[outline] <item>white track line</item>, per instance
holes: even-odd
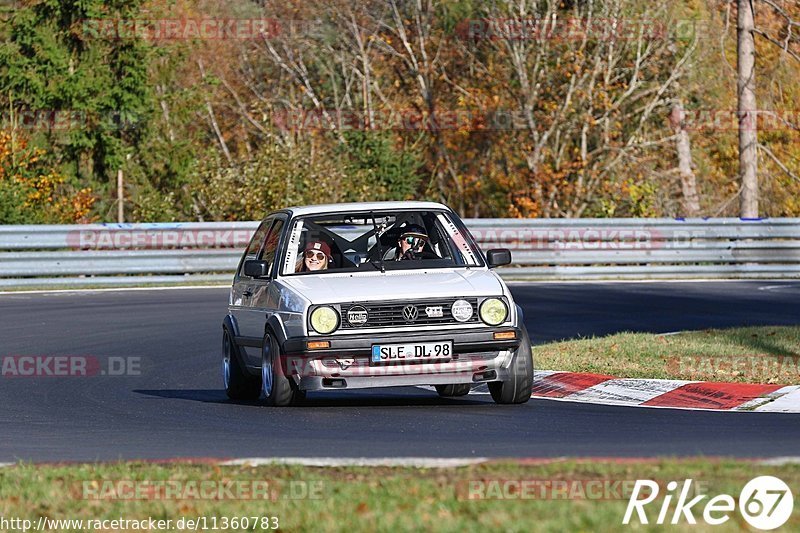
[[[506,284],[517,285],[548,284],[608,284],[612,283],[623,284],[648,283],[686,283],[719,282],[766,281],[784,282],[788,284],[797,283],[790,279],[717,279],[712,278],[708,279],[664,279],[642,280],[533,280],[529,281],[517,280],[506,280]],[[0,291],[0,295],[30,294],[65,293],[79,293],[133,291],[172,290],[229,288],[230,283],[220,284],[177,286],[131,287],[124,287],[73,289],[45,289],[10,291]],[[777,287],[786,287],[786,284]],[[777,286],[767,286],[772,288]]]
[[[151,287],[123,287],[105,288],[83,289],[51,289],[8,291],[0,291],[0,295],[46,294],[61,293],[84,293],[107,292],[136,291],[150,291],[173,290],[200,289],[209,289],[230,288],[230,284],[220,285],[175,286]]]
[[[508,284],[609,284],[675,283],[695,283],[718,282],[730,283],[741,282],[782,282],[790,284],[797,283],[796,279],[790,278],[711,278],[671,279],[667,278],[645,279],[590,279],[544,280],[534,280],[509,279],[503,280]]]
[[[3,468],[15,466],[15,464],[13,463],[0,463],[0,468]]]
[[[777,457],[758,461],[758,464],[769,466],[776,466],[795,465],[800,464],[800,457]]]
[[[489,460],[485,458],[432,458],[418,457],[396,458],[337,458],[319,457],[317,458],[246,458],[227,461],[219,463],[223,466],[252,466],[277,465],[294,465],[318,467],[403,467],[422,468],[452,468],[479,464]]]

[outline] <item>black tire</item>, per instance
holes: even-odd
[[[435,387],[438,394],[443,397],[454,397],[465,396],[470,392],[471,388],[471,384],[453,384],[449,385],[436,385]]]
[[[521,404],[526,402],[530,399],[533,382],[533,364],[530,340],[526,329],[523,325],[521,344],[513,356],[510,368],[512,376],[508,381],[487,383],[492,399],[499,404]]]
[[[268,333],[264,338],[262,353],[262,376],[260,380],[262,384],[262,391],[266,405],[278,407],[282,407],[299,404],[305,399],[305,391],[300,391],[293,380],[286,376],[284,360],[281,353],[280,348],[274,336]],[[266,374],[271,371],[271,376]]]
[[[260,397],[261,389],[261,381],[260,376],[253,376],[246,370],[237,346],[226,328],[223,328],[223,378],[226,395],[233,400],[255,401]]]

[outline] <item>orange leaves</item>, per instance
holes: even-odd
[[[71,196],[59,198],[54,205],[54,211],[58,213],[60,219],[65,222],[78,223],[87,223],[94,222],[96,218],[91,216],[92,209],[97,199],[93,193],[91,188],[85,188],[79,190]]]
[[[51,170],[47,174],[41,175],[35,175],[30,178],[18,177],[19,180],[28,182],[29,189],[25,203],[25,207],[31,207],[45,203],[52,203],[54,194],[57,186],[64,182],[64,177]]]
[[[67,185],[65,176],[47,162],[47,153],[42,149],[29,147],[28,139],[19,132],[14,133],[2,130],[0,134],[0,195],[6,204],[5,213],[16,213],[16,218],[9,220],[0,220],[0,223],[68,223],[89,221],[92,207],[96,199],[89,188],[75,192]]]

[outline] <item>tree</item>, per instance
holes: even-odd
[[[602,205],[615,195],[626,195],[641,204],[643,190],[652,198],[652,185],[643,183],[652,171],[650,151],[672,142],[674,132],[666,130],[660,122],[670,114],[670,90],[686,73],[696,40],[677,47],[656,22],[670,20],[668,7],[624,0],[595,3],[575,3],[567,9],[555,2],[529,2],[522,0],[496,0],[485,7],[485,24],[478,29],[478,37],[495,48],[482,60],[484,70],[495,69],[494,78],[512,80],[492,90],[520,119],[515,127],[518,148],[524,155],[524,166],[511,197],[512,213],[518,216],[569,217],[615,213],[614,206]],[[652,209],[638,206],[633,213],[650,213]],[[504,70],[497,72],[499,61]]]
[[[151,104],[148,77],[149,50],[146,44],[135,38],[119,39],[98,33],[94,21],[135,19],[143,0],[46,0],[18,9],[7,23],[7,37],[0,47],[0,101],[3,109],[11,109],[24,116],[40,114],[69,117],[71,122],[67,128],[41,128],[33,132],[32,142],[49,147],[49,155],[61,165],[65,174],[104,193],[98,206],[106,209],[113,203],[116,173],[146,130]]]
[[[755,56],[753,0],[737,0],[737,33],[738,37],[737,58],[737,93],[739,129],[739,161],[741,186],[740,209],[740,218],[757,218],[759,214],[758,203],[759,198],[757,154],[758,138],[755,72]]]
[[[44,150],[30,146],[24,131],[13,136],[8,132],[0,131],[0,224],[63,223],[83,223],[93,221],[90,213],[95,200],[90,189],[76,190],[65,183],[65,177],[49,164],[44,156]]]
[[[693,167],[690,138],[684,122],[686,112],[680,99],[673,105],[671,118],[676,138],[676,150],[678,158],[678,169],[680,176],[683,201],[683,216],[690,217],[697,217],[700,213],[700,205],[696,179]]]

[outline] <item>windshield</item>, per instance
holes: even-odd
[[[296,218],[290,230],[281,273],[285,275],[337,272],[354,272],[371,270],[399,270],[478,266],[482,266],[483,262],[471,236],[447,213],[439,211],[418,211],[386,212],[377,211],[364,213],[310,215]]]

